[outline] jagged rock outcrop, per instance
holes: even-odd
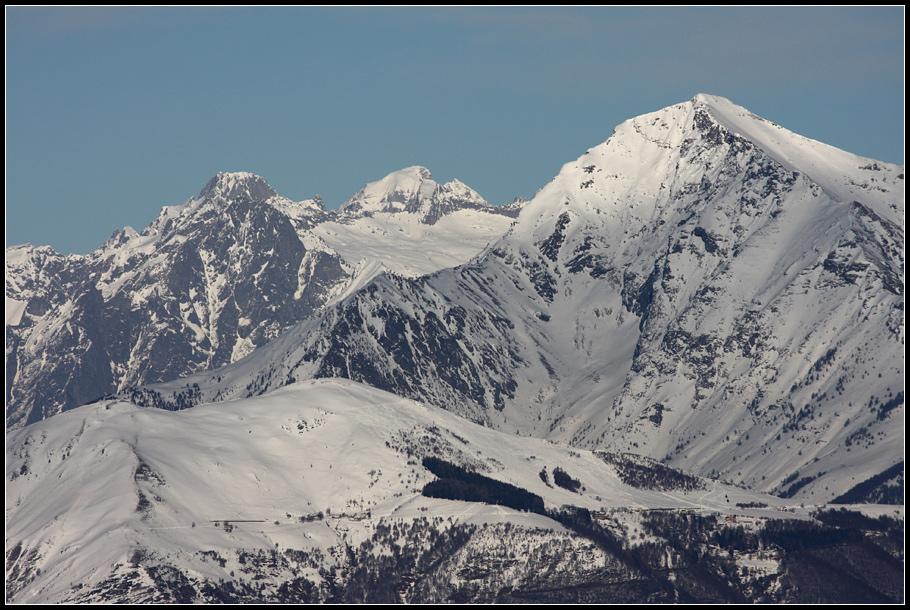
[[[386,228],[407,239],[413,256],[360,220],[373,220],[351,209],[328,213],[320,197],[298,202],[279,196],[264,178],[245,172],[216,174],[196,197],[179,206],[166,207],[141,234],[129,227],[116,231],[102,247],[86,256],[61,256],[48,247],[17,246],[7,250],[6,277],[7,316],[6,369],[7,427],[18,427],[132,386],[170,380],[232,363],[384,270],[424,272],[465,261],[505,230],[512,219],[499,213],[460,181],[410,193],[406,208],[382,217]],[[401,170],[379,183],[398,184],[410,170]],[[437,226],[413,232],[413,225],[443,219]],[[432,241],[434,257],[424,255]],[[343,229],[344,239],[332,241]]]

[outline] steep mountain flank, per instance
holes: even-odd
[[[798,474],[800,496],[829,499],[900,461],[903,428],[903,168],[855,156],[786,131],[721,98],[701,94],[690,101],[627,121],[606,141],[567,166],[525,206],[508,233],[469,263],[416,279],[382,277],[247,359],[212,375],[143,390],[135,398],[165,407],[197,385],[199,401],[257,394],[298,379],[341,376],[434,404],[505,431],[564,440],[582,447],[637,452],[701,474],[715,474],[768,491],[786,492]]]

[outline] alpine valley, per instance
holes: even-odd
[[[291,202],[253,173],[219,174],[185,204],[166,208],[141,234],[126,227],[89,255],[61,256],[48,247],[16,246],[6,252],[7,377],[6,542],[7,602],[904,602],[904,169],[798,136],[720,97],[701,94],[689,101],[626,121],[526,201],[495,207],[458,180],[439,185],[423,167],[409,167],[368,185],[337,210],[327,212],[320,198]]]

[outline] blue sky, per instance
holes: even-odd
[[[217,171],[250,171],[264,176],[280,194],[298,200],[321,194],[329,208],[337,207],[364,185],[404,166],[424,165],[440,183],[457,177],[496,205],[532,195],[567,163],[608,138],[617,123],[689,99],[699,92],[720,95],[788,129],[855,153],[894,163],[904,163],[904,7],[752,8],[277,8],[210,8],[6,7],[6,244],[49,244],[62,253],[86,253],[98,247],[120,226],[146,227],[163,205],[177,205],[196,195]]]

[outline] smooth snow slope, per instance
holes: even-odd
[[[295,384],[256,398],[212,404],[178,412],[142,408],[111,399],[64,413],[9,434],[6,467],[6,551],[17,547],[35,577],[15,593],[14,602],[57,602],[76,597],[79,584],[91,588],[139,555],[156,557],[188,573],[216,581],[237,568],[236,550],[320,548],[327,558],[343,541],[353,544],[383,517],[417,518],[425,514],[479,522],[509,521],[529,527],[562,528],[544,517],[486,505],[424,498],[419,489],[435,477],[420,465],[424,455],[440,457],[541,495],[550,508],[566,504],[595,509],[605,507],[690,507],[695,509],[727,510],[736,503],[763,501],[779,508],[794,504],[711,481],[692,493],[638,490],[621,483],[612,467],[588,451],[578,451],[540,439],[514,437],[469,422],[444,411],[347,380],[317,380]],[[579,494],[545,484],[538,473],[558,467],[581,481],[585,490]],[[302,524],[299,517],[322,511],[337,518]],[[202,552],[236,558],[225,567],[206,560]],[[227,533],[213,521],[252,520]],[[369,511],[370,517],[362,522],[340,519],[340,514],[357,515]]]
[[[313,228],[312,233],[351,264],[379,263],[392,272],[411,277],[423,275],[466,262],[507,230],[513,218],[490,204],[475,191],[457,180],[442,184],[437,183],[426,168],[415,166],[400,170],[364,187],[326,220]]]

